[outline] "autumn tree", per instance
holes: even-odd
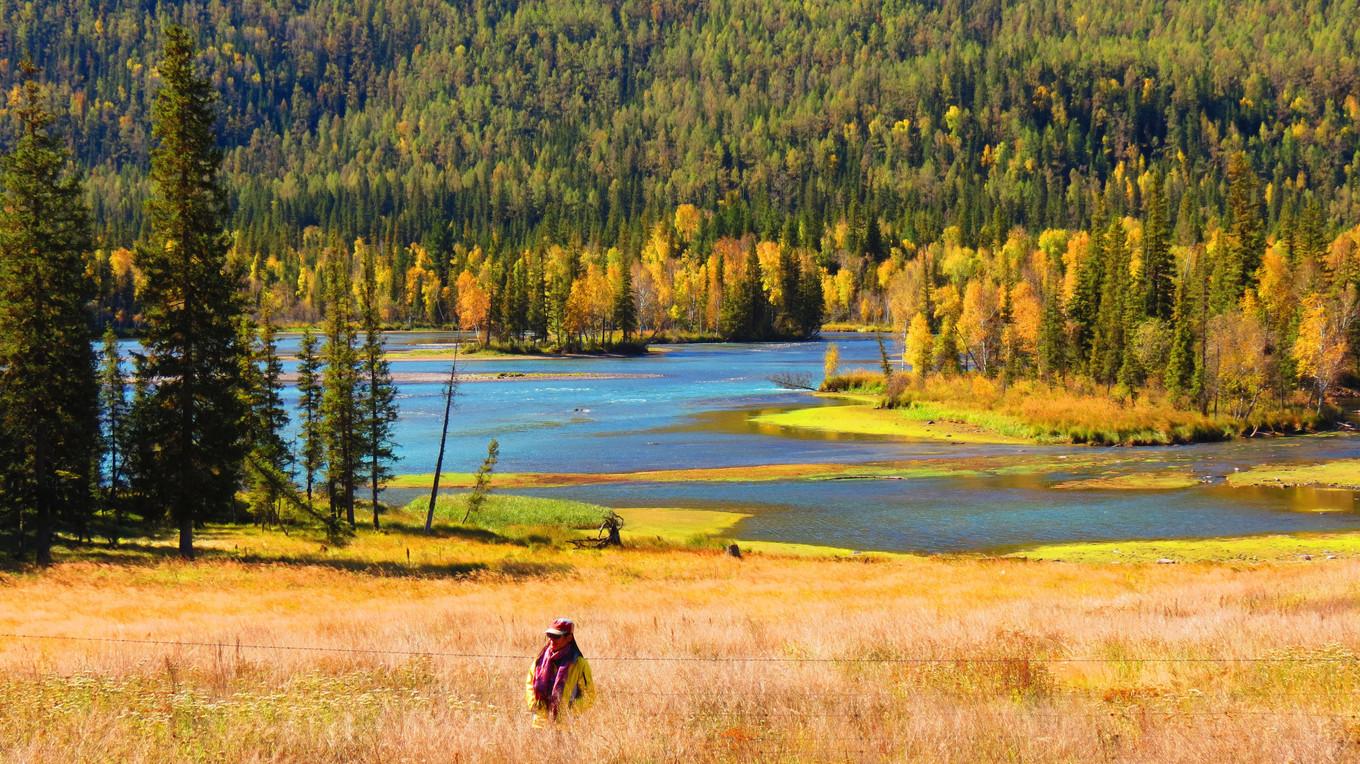
[[[923,382],[928,374],[933,356],[933,339],[927,319],[923,312],[918,312],[913,318],[905,338],[906,359],[918,381]]]
[[[1349,335],[1357,316],[1358,307],[1355,287],[1348,288],[1329,299],[1313,293],[1304,299],[1298,334],[1291,351],[1300,376],[1312,380],[1312,396],[1316,410],[1320,413],[1328,395],[1345,367],[1349,344]]]

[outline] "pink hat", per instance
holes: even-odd
[[[574,631],[574,624],[570,619],[562,618],[558,618],[552,622],[552,625],[547,629],[545,633],[553,636],[572,635]]]

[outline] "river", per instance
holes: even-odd
[[[634,482],[515,490],[619,507],[675,507],[721,509],[751,514],[732,532],[738,537],[889,551],[1001,550],[1061,541],[1208,537],[1360,528],[1354,492],[1334,490],[1226,487],[1225,475],[1263,463],[1302,463],[1360,456],[1360,439],[1342,435],[1257,439],[1189,446],[1129,448],[957,444],[790,431],[751,423],[753,413],[825,403],[805,393],[781,389],[768,379],[776,373],[804,373],[819,380],[826,341],[840,345],[843,368],[878,368],[878,346],[873,335],[845,334],[807,343],[663,345],[641,358],[501,358],[464,361],[459,368],[479,379],[522,372],[525,376],[460,384],[449,432],[445,470],[468,473],[481,464],[489,438],[499,439],[501,472],[623,472],[797,463],[987,464],[985,473],[896,480],[781,480],[750,482]],[[397,427],[399,474],[433,471],[441,419],[444,360],[394,360],[401,417]],[[1067,490],[1054,487],[1068,481],[1117,473],[1188,470],[1205,482],[1177,490]],[[396,332],[387,339],[394,351],[446,348],[453,335]],[[1018,474],[994,474],[997,464],[1019,467],[1038,461],[1057,466]],[[392,489],[388,501],[406,501],[421,491]],[[282,336],[281,353],[296,352],[297,335]],[[288,388],[287,402],[296,404],[296,388]],[[890,353],[899,354],[901,345],[889,339]]]

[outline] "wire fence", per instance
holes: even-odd
[[[1301,663],[1324,664],[1360,664],[1360,654],[1352,655],[1202,656],[1003,656],[950,655],[942,656],[856,656],[834,657],[650,655],[588,656],[591,662],[708,662],[712,663],[931,664],[1006,664],[1029,663],[1066,664],[1097,663],[1205,664],[1282,664]],[[154,646],[210,648],[218,650],[248,650],[341,653],[388,656],[431,657],[477,660],[533,660],[533,654],[460,652],[433,650],[411,650],[332,646],[298,645],[211,641],[193,641],[14,633],[0,633],[0,639],[66,641]]]

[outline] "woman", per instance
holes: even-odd
[[[547,642],[537,656],[528,675],[526,697],[530,710],[555,720],[563,709],[578,713],[588,707],[594,700],[594,688],[589,664],[578,648],[574,638],[574,624],[570,619],[559,618],[545,631]]]

